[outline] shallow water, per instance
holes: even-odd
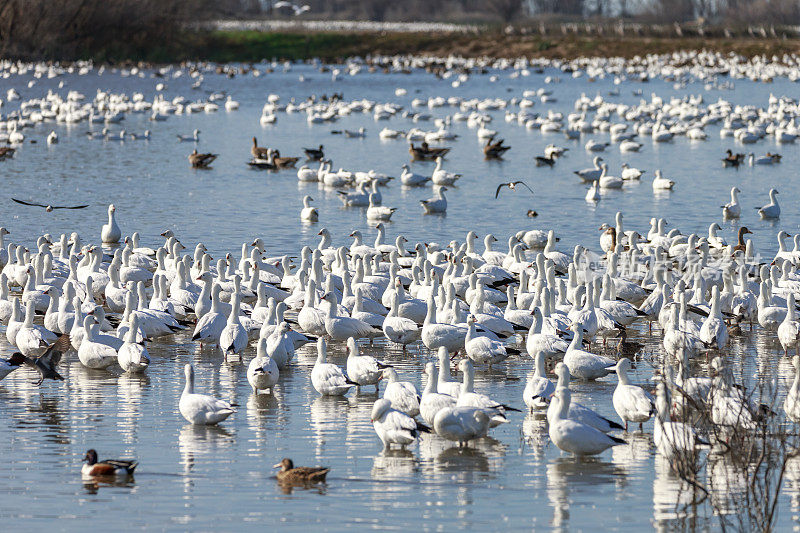
[[[674,507],[682,489],[652,448],[652,423],[626,437],[630,442],[586,461],[564,456],[548,440],[544,419],[519,413],[466,451],[429,435],[407,452],[383,452],[369,420],[374,395],[367,390],[344,399],[319,398],[308,379],[315,355],[309,346],[300,351],[294,365],[283,373],[274,396],[253,397],[245,377],[246,366],[197,347],[184,333],[150,345],[152,365],[143,377],[84,369],[73,354],[62,370],[66,382],[34,387],[32,373],[22,369],[0,382],[0,424],[7,429],[0,445],[8,473],[0,478],[0,517],[9,530],[43,528],[75,531],[113,516],[115,528],[221,530],[245,527],[340,530],[349,527],[436,530],[459,527],[477,530],[508,529],[621,529],[714,527],[715,519],[705,507],[696,516]],[[123,232],[140,231],[144,245],[160,245],[160,233],[169,227],[190,248],[201,239],[214,257],[231,251],[237,258],[241,244],[263,236],[270,254],[297,253],[303,244],[313,244],[320,228],[329,227],[338,246],[354,228],[374,239],[362,209],[343,209],[336,193],[298,182],[293,170],[272,173],[248,169],[250,137],[257,134],[261,146],[277,146],[284,155],[301,155],[301,147],[323,144],[335,167],[395,174],[408,158],[406,141],[379,141],[381,127],[433,129],[433,122],[414,124],[400,117],[375,123],[370,114],[349,116],[334,124],[307,125],[304,114],[279,114],[277,124],[261,127],[257,121],[267,94],[278,93],[283,100],[330,92],[408,105],[415,96],[511,97],[544,85],[542,74],[510,80],[506,71],[495,84],[479,75],[457,88],[428,74],[361,74],[331,83],[331,76],[299,64],[291,72],[229,79],[207,73],[204,90],[226,90],[242,104],[239,111],[177,116],[156,124],[145,115],[129,115],[123,126],[129,131],[153,130],[152,141],[95,141],[84,138],[88,125],[54,126],[62,142],[49,148],[44,142],[50,124],[23,132],[40,144],[25,144],[14,159],[1,163],[8,196],[64,204],[92,203],[88,210],[45,212],[6,201],[2,220],[14,241],[30,245],[39,234],[78,231],[87,241],[97,241],[108,203],[114,202]],[[622,210],[627,227],[646,231],[650,217],[665,217],[684,232],[706,233],[709,223],[720,221],[730,242],[738,225],[721,221],[721,209],[733,184],[742,188],[743,218],[759,250],[774,254],[777,230],[797,231],[800,216],[792,202],[800,190],[794,175],[800,158],[792,145],[777,148],[770,139],[753,146],[755,152],[780,151],[784,161],[775,167],[723,169],[718,159],[734,141],[718,139],[719,126],[711,126],[707,143],[679,138],[663,145],[646,141],[640,153],[620,155],[613,147],[604,156],[614,174],[622,161],[649,170],[644,181],[607,194],[596,207],[584,203],[585,187],[571,172],[588,166],[591,158],[582,147],[587,138],[605,139],[607,134],[590,135],[578,143],[506,123],[500,110],[491,124],[513,148],[504,162],[484,162],[474,130],[460,123],[445,168],[465,175],[450,192],[447,216],[422,216],[418,200],[431,197],[431,188],[403,189],[398,182],[383,189],[384,205],[400,207],[387,229],[389,239],[403,233],[411,242],[462,239],[468,230],[495,234],[503,244],[518,229],[555,228],[565,252],[578,242],[598,250],[598,226]],[[794,86],[783,79],[769,85],[736,80],[736,91],[705,91],[700,81],[679,89],[658,79],[646,84],[624,83],[618,101],[637,103],[636,88],[665,97],[691,94],[765,106],[769,93],[790,94]],[[239,412],[218,427],[191,427],[177,410],[185,362],[194,362],[198,389],[239,403]],[[153,96],[158,79],[125,77],[107,70],[101,77],[69,75],[25,88],[31,76],[3,80],[1,88],[16,87],[24,98],[42,96],[60,82],[91,97],[96,88]],[[477,371],[475,388],[518,408],[531,360],[514,357],[493,372]],[[86,485],[79,474],[81,457],[91,447],[103,457],[135,457],[141,462],[133,483]],[[271,465],[288,456],[298,464],[331,466],[327,486],[285,492],[275,481]],[[758,360],[776,367],[779,360],[774,335],[757,335],[731,340],[731,353],[743,362],[743,375],[752,375]],[[553,86],[558,103],[534,106],[534,112],[569,111],[580,92],[605,94],[613,87],[609,79],[593,82],[561,75],[562,83]],[[407,354],[379,345],[364,348],[395,365],[401,377],[422,388],[421,371],[429,356],[416,346]],[[611,377],[589,384],[573,383],[573,398],[616,420],[610,398],[617,380]],[[175,142],[175,133],[187,134],[196,127],[202,130],[199,150],[222,154],[209,171],[190,170],[186,158],[193,144]],[[777,527],[787,529],[800,513],[797,476],[788,476]],[[761,206],[770,187],[779,188],[784,210],[778,223],[759,222],[750,206]],[[550,142],[571,147],[553,169],[533,167],[532,160]],[[312,194],[320,211],[320,224],[304,226],[298,218],[303,194]],[[527,180],[536,194],[502,192],[499,201],[493,198],[496,184],[510,178]],[[656,167],[678,183],[673,192],[655,196],[649,182]],[[166,96],[201,97],[185,77],[167,81]],[[368,138],[362,140],[330,135],[329,130],[367,128]],[[632,380],[651,385],[652,370],[645,355]],[[345,358],[341,345],[332,347],[329,360],[343,366]],[[644,331],[630,336],[645,339],[650,354],[660,341]],[[434,164],[414,163],[412,170],[429,173]],[[454,111],[446,106],[430,111],[437,117]],[[407,87],[409,96],[394,97],[395,87]],[[535,220],[525,216],[531,207],[540,213]],[[778,371],[791,375],[784,362]]]

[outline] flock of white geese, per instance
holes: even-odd
[[[64,358],[75,357],[88,368],[144,372],[159,361],[148,354],[147,345],[160,337],[190,329],[193,341],[218,350],[220,359],[242,358],[253,394],[270,394],[300,347],[315,341],[318,357],[308,377],[319,395],[344,395],[357,388],[384,386],[372,409],[372,424],[384,447],[412,445],[426,431],[462,445],[489,435],[493,427],[512,421],[516,409],[474,389],[475,369],[532,358],[535,364],[521,399],[530,411],[546,414],[551,441],[564,451],[580,455],[596,454],[627,441],[617,432],[655,419],[654,443],[658,453],[669,456],[712,445],[708,428],[694,426],[696,409],[709,409],[718,436],[754,430],[760,407],[734,379],[725,356],[732,330],[748,322],[776,337],[786,353],[798,349],[800,326],[796,305],[800,276],[794,268],[800,252],[784,248],[785,231],[777,235],[780,247],[771,264],[761,264],[750,240],[740,247],[718,238],[713,224],[707,237],[664,230],[666,220],[653,220],[648,232],[626,230],[621,212],[601,234],[598,253],[579,245],[569,255],[557,249],[554,231],[521,231],[509,237],[507,253],[493,249],[496,237],[487,234],[479,251],[475,232],[446,246],[417,243],[408,251],[403,235],[386,244],[383,225],[372,245],[357,230],[350,245],[333,246],[333,236],[323,228],[318,247],[302,247],[297,264],[290,256],[266,257],[262,238],[242,244],[240,258],[230,254],[213,264],[202,242],[190,250],[169,230],[157,249],[141,246],[139,233],[123,237],[113,204],[100,234],[103,245],[120,245],[108,256],[99,245],[84,243],[78,234],[39,237],[34,252],[8,241],[8,231],[0,227],[0,315],[8,342],[19,350],[0,366],[0,378],[24,366],[44,379],[64,379],[57,371]],[[647,323],[662,339],[655,396],[630,380],[629,374],[641,345],[627,341],[626,330],[638,322]],[[217,424],[237,412],[231,403],[196,391],[193,365],[185,364],[185,387],[177,406],[191,424]],[[421,392],[415,376],[402,376],[390,365],[362,352],[359,343],[379,340],[400,345],[409,358],[430,354]],[[614,374],[618,377],[610,417],[571,400],[570,380],[592,381]],[[794,356],[797,377],[785,397],[785,415],[800,421],[800,357]],[[327,359],[329,343],[344,343],[348,355],[343,367]],[[709,376],[691,374],[705,359],[711,359]]]
[[[799,348],[800,324],[795,300],[800,292],[800,236],[788,250],[781,230],[776,255],[765,264],[741,227],[738,243],[726,243],[713,223],[706,237],[665,229],[666,219],[653,219],[649,229],[626,230],[621,213],[602,229],[598,245],[577,246],[568,253],[558,250],[554,231],[522,230],[509,236],[505,252],[495,249],[496,236],[485,235],[480,249],[474,231],[446,246],[409,242],[402,234],[389,242],[384,224],[397,209],[383,206],[379,187],[392,178],[379,172],[333,171],[331,160],[322,160],[316,170],[305,165],[296,171],[298,179],[341,189],[344,206],[367,207],[366,216],[378,223],[374,242],[353,230],[351,243],[334,245],[334,236],[323,227],[317,248],[303,247],[296,255],[268,256],[262,238],[241,244],[241,255],[212,260],[202,242],[188,247],[168,230],[157,249],[142,246],[137,231],[123,237],[112,204],[101,233],[102,246],[84,242],[78,234],[39,237],[33,251],[9,241],[7,231],[0,227],[0,319],[15,353],[0,365],[0,380],[19,367],[57,381],[63,358],[75,357],[88,368],[143,372],[160,362],[148,353],[147,344],[187,329],[195,343],[219,350],[220,359],[243,358],[253,394],[271,394],[300,347],[315,342],[318,357],[308,377],[319,395],[344,395],[366,386],[381,391],[370,418],[384,447],[413,445],[424,432],[464,445],[489,435],[493,427],[513,421],[516,409],[474,389],[475,370],[531,358],[535,364],[521,399],[527,409],[547,417],[549,437],[559,449],[578,455],[593,455],[625,442],[623,430],[654,420],[654,446],[667,458],[714,445],[712,437],[752,432],[762,411],[734,376],[726,356],[730,335],[748,323],[775,337],[786,353]],[[664,100],[654,94],[634,105],[613,102],[614,95],[578,98],[570,115],[531,108],[557,101],[553,91],[542,88],[510,99],[414,98],[410,107],[362,100],[282,102],[276,94],[269,97],[260,121],[274,123],[278,112],[305,112],[310,124],[328,124],[355,112],[372,113],[376,122],[402,116],[420,124],[433,118],[424,108],[453,107],[452,115],[434,120],[437,129],[381,130],[380,138],[432,142],[453,141],[452,122],[467,122],[481,139],[493,138],[491,111],[504,110],[506,124],[564,134],[568,140],[608,132],[611,143],[590,139],[583,146],[590,155],[616,147],[622,152],[639,151],[642,136],[663,143],[679,136],[701,143],[715,125],[721,137],[746,145],[771,137],[784,144],[797,139],[797,101],[772,95],[766,107],[735,105],[722,99],[706,104],[701,95]],[[103,123],[107,128],[91,138],[148,139],[152,135],[108,130],[128,113],[150,113],[154,124],[170,115],[238,109],[238,103],[221,92],[203,100],[167,99],[161,93],[150,103],[139,93],[129,96],[99,91],[92,102],[73,90],[65,98],[51,91],[45,98],[25,101],[2,122],[0,139],[13,145],[25,142],[24,129],[46,121]],[[546,65],[573,76],[614,77],[616,86],[626,79],[659,76],[679,84],[704,75],[711,84],[722,74],[765,81],[798,72],[794,58],[767,64],[699,53],[628,64],[610,60],[538,64],[500,60],[489,65],[452,58],[442,76],[463,85],[472,71],[493,67],[518,78]],[[218,424],[237,412],[234,404],[196,391],[194,366],[187,364],[178,411],[191,424]],[[642,322],[662,338],[655,395],[628,377],[640,346],[627,340],[626,330]],[[446,189],[460,179],[439,159],[431,176],[414,173],[406,164],[399,179],[404,186],[434,185],[437,195],[420,203],[427,214],[447,211]],[[408,357],[429,356],[423,376],[400,376],[392,366],[362,352],[359,343],[381,340],[402,346]],[[644,171],[625,165],[616,178],[597,154],[592,167],[574,173],[591,185],[586,201],[599,201],[602,189],[621,188],[625,181],[641,179]],[[612,405],[592,408],[571,401],[570,380],[592,381],[617,375]],[[797,376],[784,398],[785,416],[800,422],[800,358],[794,357]],[[198,89],[203,81],[203,66],[184,71],[169,66],[161,76],[192,76]],[[727,219],[743,216],[736,186],[722,212]],[[758,213],[763,219],[781,216],[775,189]],[[425,59],[385,58],[396,69],[424,66]],[[347,361],[328,361],[330,343],[346,345]],[[368,66],[352,60],[331,76],[356,75]],[[321,217],[305,195],[300,218],[315,222]],[[671,189],[676,183],[655,170],[653,190]],[[715,430],[699,425],[695,410],[708,410]],[[553,162],[566,149],[551,144],[544,155]],[[37,77],[62,75],[51,67],[35,66]],[[20,65],[4,63],[2,72],[20,74]],[[775,164],[770,156],[750,159],[751,164]],[[199,131],[179,141],[198,142]],[[697,372],[707,358],[709,376]],[[15,90],[8,90],[9,102],[21,98]],[[54,131],[46,142],[59,142]]]

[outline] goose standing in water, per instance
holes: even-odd
[[[561,450],[578,455],[593,455],[601,453],[611,447],[622,444],[627,444],[624,440],[608,435],[584,423],[568,418],[569,409],[571,400],[571,392],[565,388],[557,388],[552,401],[555,406],[552,417],[548,417],[550,439]]]
[[[108,208],[108,223],[102,226],[101,233],[101,239],[103,244],[115,244],[119,242],[121,237],[121,231],[115,219],[115,213],[116,209],[114,204],[110,204]]]
[[[185,374],[186,384],[179,401],[179,410],[181,414],[189,423],[197,425],[213,425],[225,420],[231,415],[236,412],[234,405],[226,401],[217,399],[208,395],[198,394],[194,392],[194,370],[192,364],[186,364],[184,368]]]
[[[118,361],[117,351],[112,347],[102,343],[95,341],[95,337],[98,333],[99,329],[99,325],[94,316],[89,315],[84,318],[83,324],[85,335],[78,349],[78,357],[81,363],[88,368],[97,369],[105,369]]]
[[[139,333],[138,318],[135,314],[130,320],[130,328],[124,340],[124,344],[118,349],[118,362],[121,368],[126,372],[137,373],[143,372],[150,364],[149,354],[146,347],[143,342],[139,343],[137,337]]]
[[[427,424],[433,425],[436,414],[442,409],[456,406],[456,399],[450,395],[438,392],[438,371],[435,363],[429,361],[425,366],[424,373],[427,377],[426,384],[419,403],[419,408],[420,414]]]
[[[267,338],[263,337],[259,339],[257,346],[257,355],[249,362],[247,373],[247,378],[255,395],[259,394],[259,391],[267,391],[271,392],[278,380],[280,373],[277,364],[266,352]]]
[[[532,413],[536,409],[547,409],[549,400],[555,391],[555,385],[546,377],[545,370],[545,355],[543,351],[538,351],[533,355],[534,361],[534,371],[528,378],[523,394],[523,400]]]
[[[398,410],[413,418],[420,414],[420,396],[416,388],[412,383],[405,381],[399,381],[397,373],[394,368],[384,368],[381,376],[387,380],[387,384],[384,390],[383,398],[389,400],[393,408]]]
[[[419,423],[409,416],[402,412],[393,408],[390,401],[386,399],[379,399],[374,403],[371,416],[371,420],[376,433],[384,445],[384,449],[389,449],[392,444],[398,444],[402,449],[416,441],[420,432],[430,432],[430,428]]]
[[[776,219],[780,217],[781,210],[777,200],[778,191],[773,188],[769,192],[770,203],[758,209],[758,213],[762,219]]]
[[[459,447],[465,446],[471,441],[487,436],[490,426],[491,419],[485,410],[478,407],[466,406],[456,406],[454,407],[445,407],[437,412],[434,419],[434,429],[439,436],[448,440],[458,442]]]
[[[342,396],[358,384],[348,379],[344,372],[341,368],[334,364],[327,362],[327,344],[324,338],[319,338],[317,342],[317,358],[311,372],[311,381],[314,388],[318,393],[324,396]]]
[[[633,367],[629,359],[621,358],[615,367],[618,377],[618,383],[612,397],[613,406],[625,424],[625,430],[627,431],[629,422],[639,423],[641,432],[643,423],[649,420],[655,412],[655,402],[652,396],[641,387],[630,384],[627,372]]]

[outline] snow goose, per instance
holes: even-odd
[[[776,219],[780,217],[781,210],[777,200],[778,191],[773,188],[769,192],[770,203],[758,209],[758,213],[762,219]]]
[[[179,401],[179,409],[181,414],[189,423],[197,425],[203,425],[216,424],[223,421],[236,411],[233,404],[223,400],[220,400],[208,395],[198,394],[194,392],[194,371],[191,364],[185,364],[185,372],[186,384]]]
[[[526,350],[529,355],[533,356],[538,352],[542,352],[547,356],[564,355],[569,348],[569,343],[555,335],[543,333],[542,329],[543,325],[543,317],[540,307],[535,307],[531,314],[534,318],[526,340]]]
[[[124,341],[124,344],[119,348],[117,356],[118,362],[121,368],[126,372],[137,373],[143,372],[150,364],[149,354],[145,345],[137,339],[139,330],[138,325],[138,317],[134,316],[130,319],[130,327]]]
[[[267,355],[273,359],[280,370],[286,368],[293,357],[295,353],[294,344],[290,337],[291,329],[287,322],[281,322],[271,335],[267,338],[266,351]]]
[[[669,391],[665,383],[659,382],[657,386],[656,406],[657,412],[654,425],[653,441],[659,454],[669,459],[677,457],[684,457],[688,454],[694,454],[696,450],[696,444],[708,445],[709,443],[700,438],[695,429],[685,423],[670,421],[670,411],[671,401]]]
[[[500,362],[508,358],[510,354],[507,347],[501,342],[489,338],[485,336],[478,336],[475,327],[476,319],[474,315],[470,315],[467,319],[467,330],[465,338],[465,353],[470,360],[478,364],[488,363],[490,365]],[[517,351],[513,350],[512,352],[520,353]]]
[[[392,408],[404,413],[412,418],[420,414],[420,396],[416,388],[412,383],[405,381],[399,381],[397,373],[394,368],[384,368],[381,376],[387,380],[387,384],[384,391],[383,398],[390,401]]]
[[[422,332],[417,323],[410,319],[399,315],[399,295],[395,292],[391,297],[391,303],[390,310],[383,322],[382,328],[385,335],[390,341],[403,346],[404,351],[406,346],[420,339]],[[398,280],[398,285],[402,286]]]
[[[605,376],[613,372],[616,362],[606,357],[593,354],[580,349],[583,341],[583,327],[579,322],[570,326],[570,328],[575,334],[568,348],[564,357],[564,363],[569,369],[570,374],[575,377],[582,380],[594,380]]]
[[[438,373],[436,364],[432,362],[428,362],[425,366],[424,372],[427,377],[427,382],[419,403],[419,408],[420,414],[427,424],[433,425],[436,414],[442,409],[456,406],[456,398],[447,394],[439,393],[437,384],[438,380]]]
[[[57,340],[58,336],[54,333],[39,325],[33,324],[34,314],[34,302],[30,299],[25,306],[25,318],[14,336],[14,343],[22,354],[28,357],[36,357],[42,355],[46,350],[48,346]]]
[[[571,401],[569,407],[568,414],[568,418],[575,420],[592,427],[604,433],[617,429],[623,429],[623,426],[609,419],[598,414],[594,411],[576,402]],[[569,389],[570,374],[567,366],[560,362],[556,364],[554,372],[557,377],[556,390],[561,389]],[[558,408],[556,402],[551,402],[548,408],[547,415],[548,421],[552,418]]]
[[[403,171],[400,178],[402,185],[407,186],[420,186],[424,184],[431,179],[429,176],[425,176],[411,172],[408,165],[404,164],[402,167]]]
[[[709,314],[704,321],[699,332],[699,336],[702,341],[713,348],[720,349],[727,343],[728,337],[727,327],[722,318],[722,314],[720,308],[720,292],[717,286],[712,286],[711,307]]]
[[[279,378],[279,370],[276,363],[266,352],[267,338],[262,338],[258,340],[257,349],[257,354],[249,363],[247,371],[247,378],[254,394],[258,395],[260,391],[272,391]]]
[[[621,178],[624,180],[638,180],[647,171],[639,170],[638,168],[630,167],[628,163],[623,163],[622,165]]]
[[[604,162],[601,166],[602,170],[602,174],[598,180],[599,186],[604,189],[621,189],[624,181],[621,177],[611,176],[607,175],[607,166]]]
[[[202,347],[203,342],[214,346],[219,345],[221,334],[227,324],[227,320],[225,316],[220,310],[219,294],[222,288],[218,285],[214,285],[212,289],[211,304],[211,309],[204,314],[197,322],[192,337],[192,341],[200,341]]]
[[[608,435],[584,423],[568,418],[571,395],[567,388],[558,388],[554,395],[552,404],[556,405],[552,418],[549,418],[549,435],[554,444],[560,449],[576,455],[594,455],[600,453],[613,446],[627,443],[624,440]]]
[[[384,221],[388,222],[391,218],[391,217],[398,208],[393,208],[381,206],[374,193],[369,193],[369,206],[366,212],[367,219],[374,221]]]
[[[741,206],[739,202],[738,196],[741,191],[738,187],[732,187],[730,194],[731,196],[731,201],[723,206],[722,205],[723,213],[723,218],[730,219],[739,218],[741,214]]]
[[[594,168],[589,168],[573,172],[586,182],[598,181],[601,175],[603,171],[599,163],[604,160],[599,156],[595,156],[593,160]]]
[[[115,219],[115,213],[116,209],[114,204],[110,204],[108,208],[108,223],[102,226],[101,233],[101,239],[104,244],[114,244],[118,243],[121,237],[121,231]]]
[[[367,337],[371,338],[382,334],[382,329],[376,328],[365,322],[349,317],[343,316],[339,316],[338,301],[336,295],[332,292],[328,292],[323,295],[322,299],[329,303],[325,319],[325,331],[334,341],[344,341],[350,338],[362,338]]]
[[[641,431],[642,424],[650,419],[655,411],[655,402],[652,396],[641,387],[629,383],[628,371],[633,367],[629,359],[621,358],[616,366],[616,372],[618,376],[618,383],[612,397],[613,406],[625,424],[625,430],[627,431],[629,422],[639,423]]]
[[[447,200],[444,193],[447,189],[447,187],[441,186],[437,186],[436,191],[435,189],[436,196],[420,202],[423,207],[425,214],[430,214],[445,213],[447,209]]]
[[[83,324],[85,334],[78,350],[78,357],[81,363],[88,368],[97,369],[104,369],[117,362],[117,351],[109,345],[94,341],[94,337],[98,334],[99,326],[94,316],[85,316]]]
[[[436,322],[436,306],[432,292],[428,297],[427,306],[427,313],[423,325],[421,337],[424,345],[430,350],[434,350],[444,348],[451,353],[464,349],[467,329],[460,326],[448,324],[440,324]]]
[[[239,354],[247,347],[248,341],[248,335],[240,320],[239,314],[240,310],[240,298],[238,292],[232,296],[231,305],[231,311],[228,317],[227,323],[220,333],[219,340],[219,344],[225,356]]]
[[[538,351],[533,355],[534,361],[534,371],[528,378],[523,394],[523,400],[532,413],[536,409],[547,409],[549,401],[555,390],[555,385],[546,377],[545,370],[545,355],[543,351]]]
[[[469,441],[486,437],[490,426],[490,416],[484,409],[468,406],[443,407],[435,414],[433,427],[439,437],[458,442],[459,446],[465,446]]]
[[[660,169],[655,170],[655,176],[652,183],[652,187],[654,191],[661,190],[670,190],[674,187],[675,183],[674,181],[663,177]]]
[[[490,427],[495,427],[508,421],[505,415],[505,410],[518,411],[519,410],[504,404],[500,404],[484,394],[475,393],[473,389],[474,385],[474,368],[470,359],[462,359],[458,365],[459,370],[464,374],[461,390],[457,399],[457,406],[476,407],[484,409],[490,417]]]
[[[354,338],[351,337],[347,339],[347,355],[346,369],[348,378],[359,387],[373,385],[378,392],[379,381],[382,379],[382,370],[390,366],[369,355],[361,355]]]
[[[800,351],[800,343],[798,343],[800,332],[800,324],[796,317],[795,298],[794,293],[789,292],[787,296],[787,306],[786,315],[784,319],[777,328],[777,333],[778,339],[782,346],[786,355],[788,356],[788,349],[793,348]]]
[[[461,383],[453,380],[451,376],[450,360],[449,353],[445,347],[440,347],[437,352],[438,364],[438,371],[437,390],[454,398],[457,399],[461,390]]]
[[[384,445],[384,449],[390,448],[392,444],[398,444],[403,449],[410,444],[414,443],[420,432],[430,432],[431,429],[419,423],[404,413],[393,408],[390,401],[386,399],[378,399],[373,406],[371,416],[371,420],[376,433]]]
[[[314,388],[318,393],[324,396],[341,396],[347,393],[356,383],[348,379],[343,370],[336,365],[327,362],[327,344],[324,338],[317,339],[317,357],[311,372],[311,381]]]

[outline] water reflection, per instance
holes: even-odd
[[[373,478],[379,480],[383,480],[412,477],[419,469],[419,464],[417,459],[411,450],[395,449],[384,450],[374,458],[371,473]]]

